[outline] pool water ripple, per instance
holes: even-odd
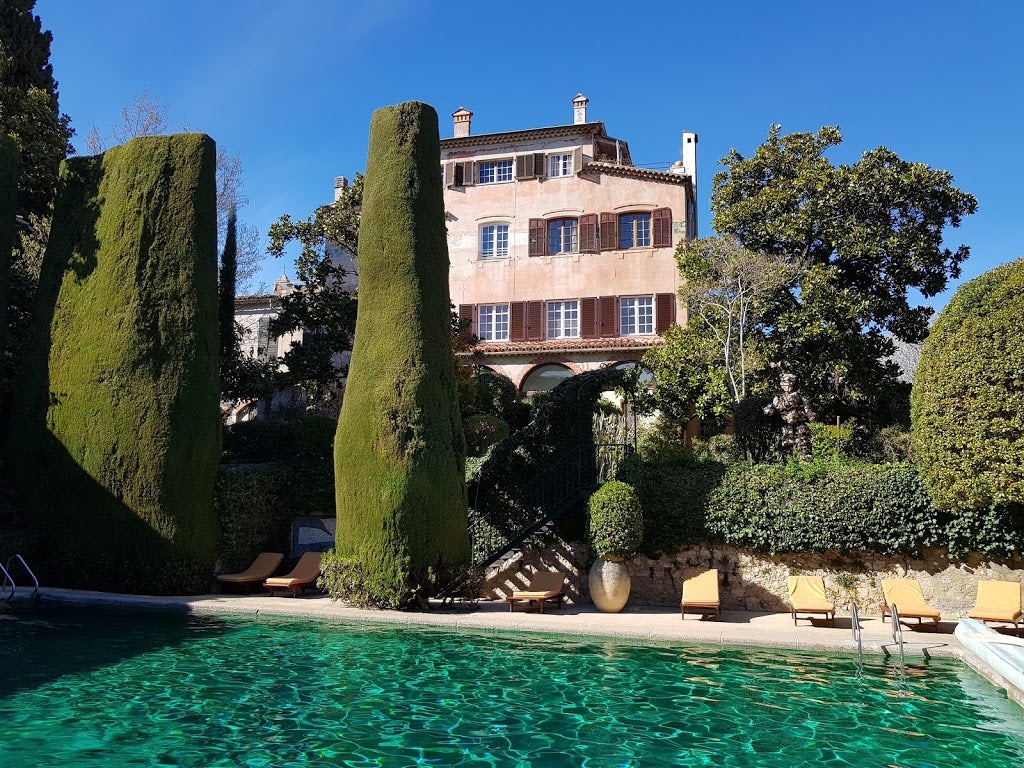
[[[37,627],[17,620],[0,627],[0,666],[10,674],[0,685],[0,766],[397,766],[416,765],[545,766],[883,766],[1004,766],[1024,759],[1024,721],[1018,708],[969,669],[946,658],[915,667],[905,683],[879,658],[859,669],[853,657],[791,651],[634,645],[624,641],[338,624],[282,619],[177,617],[76,612],[48,615]]]

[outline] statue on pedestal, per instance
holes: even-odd
[[[808,423],[815,420],[816,415],[809,400],[798,391],[796,375],[785,373],[780,376],[781,391],[763,411],[765,415],[779,414],[783,422],[781,441],[783,453],[787,455],[794,452],[801,462],[810,462],[812,458],[811,436]]]

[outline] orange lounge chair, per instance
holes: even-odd
[[[292,571],[284,576],[265,579],[264,585],[272,595],[277,590],[290,590],[294,596],[299,596],[305,587],[314,585],[320,574],[321,552],[306,552],[301,557]]]
[[[968,617],[986,622],[991,621],[1012,623],[1019,636],[1020,630],[1019,622],[1022,616],[1021,585],[1017,582],[981,580],[978,584],[976,604],[968,613]]]
[[[826,598],[823,576],[807,575],[791,575],[788,579],[788,589],[791,608],[791,615],[796,626],[798,613],[816,614],[820,613],[835,626],[835,605]]]
[[[882,615],[883,620],[891,614],[891,606],[895,604],[901,618],[917,618],[920,625],[924,618],[931,619],[937,628],[940,618],[940,612],[928,604],[924,597],[919,582],[915,579],[891,579],[882,581],[884,600]]]
[[[216,581],[224,586],[233,585],[243,588],[246,593],[250,592],[253,586],[258,585],[273,574],[283,559],[283,554],[274,552],[264,552],[259,554],[250,566],[242,572],[231,574],[222,574],[216,577]]]
[[[685,569],[682,574],[683,578],[682,594],[680,603],[681,613],[681,618],[685,620],[685,614],[687,610],[702,614],[702,619],[712,615],[720,619],[720,608],[718,574],[717,569]]]
[[[543,613],[545,603],[551,601],[555,602],[556,607],[561,607],[565,597],[562,591],[565,575],[557,571],[537,571],[532,577],[527,590],[514,592],[506,598],[511,613],[514,609],[514,604],[519,601],[538,604],[540,613]]]

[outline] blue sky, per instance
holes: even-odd
[[[604,121],[610,135],[628,141],[635,164],[663,168],[679,158],[681,130],[698,132],[698,192],[701,236],[712,234],[708,197],[719,160],[732,148],[750,155],[777,122],[786,133],[839,124],[846,141],[830,155],[834,162],[854,162],[864,151],[884,144],[902,157],[952,172],[955,185],[979,198],[979,211],[945,237],[949,248],[968,243],[973,251],[960,280],[928,303],[941,308],[959,283],[1021,255],[1023,155],[1019,145],[1024,115],[1020,33],[1024,26],[1024,3],[1008,0],[966,5],[945,0],[837,2],[630,3],[494,3],[445,0],[37,0],[36,12],[54,36],[51,59],[60,87],[61,109],[71,116],[80,152],[90,123],[108,131],[143,89],[169,109],[171,127],[207,131],[228,153],[241,155],[247,204],[239,216],[263,232],[283,213],[304,217],[331,197],[335,175],[351,176],[364,168],[370,115],[378,107],[416,98],[438,109],[442,137],[451,136],[451,113],[462,105],[474,111],[473,134],[570,123],[575,93],[590,97],[589,119]],[[282,271],[294,276],[291,260],[268,258],[258,281],[269,285]]]

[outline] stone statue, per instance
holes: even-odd
[[[801,462],[809,462],[812,458],[811,436],[808,423],[815,420],[816,415],[809,400],[798,391],[796,375],[785,373],[780,376],[781,391],[763,411],[765,415],[779,414],[783,420],[782,435],[782,451],[787,455],[794,451]]]

